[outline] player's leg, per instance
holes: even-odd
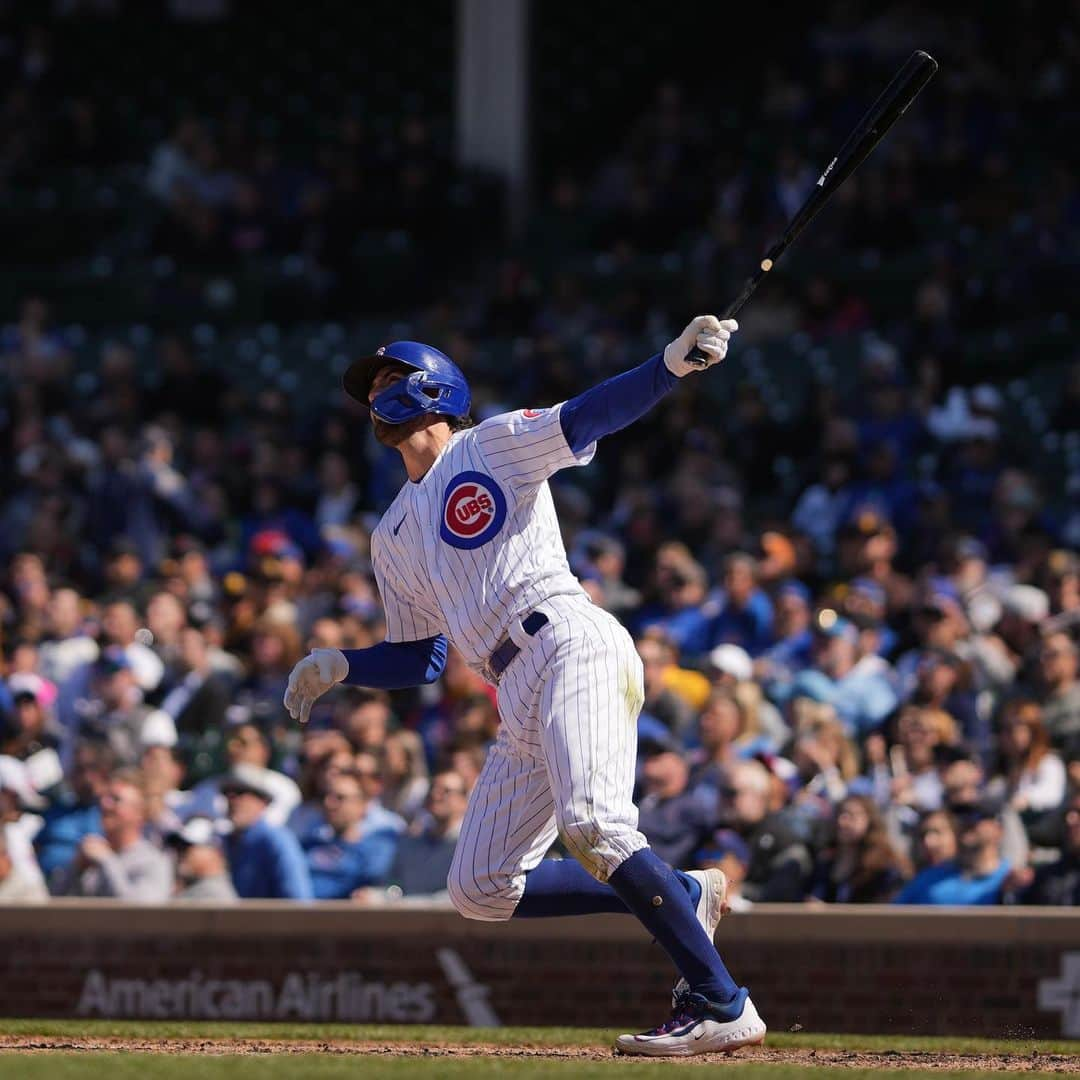
[[[568,849],[592,876],[607,884],[667,952],[690,987],[683,1003],[695,1013],[683,1026],[686,1032],[708,1031],[709,1038],[700,1040],[700,1046],[732,1046],[759,1039],[765,1030],[758,1019],[748,1027],[740,1022],[753,1007],[746,992],[734,982],[701,924],[688,892],[678,874],[652,851],[637,827],[637,811],[632,801],[636,752],[636,719],[642,698],[640,661],[626,632],[607,614],[592,608],[579,621],[554,623],[552,631],[558,642],[546,673],[541,702],[541,734],[550,776],[559,833]],[[649,1051],[619,1045],[634,1052],[700,1052],[681,1043],[673,1050],[667,1045],[669,1031],[648,1038]]]
[[[557,835],[552,798],[545,762],[517,744],[511,729],[504,727],[490,751],[469,800],[448,878],[448,893],[456,909],[465,917],[485,921],[505,921],[513,915],[523,891],[526,873],[541,861]]]

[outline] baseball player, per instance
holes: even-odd
[[[700,315],[659,355],[557,406],[506,413],[472,426],[468,383],[451,359],[431,346],[400,340],[352,363],[343,379],[346,392],[369,408],[378,441],[400,451],[409,479],[371,535],[371,560],[386,615],[386,641],[361,650],[316,649],[291,672],[284,704],[293,717],[304,723],[316,698],[338,683],[393,689],[437,680],[446,660],[448,638],[497,689],[501,728],[471,795],[448,879],[449,896],[462,916],[483,920],[612,912],[633,913],[668,953],[680,973],[669,1020],[648,1032],[619,1036],[616,1048],[631,1055],[678,1056],[724,1051],[763,1041],[766,1029],[746,991],[735,983],[715,949],[712,935],[725,907],[726,882],[719,871],[676,871],[656,856],[639,830],[633,798],[637,720],[643,698],[642,666],[630,637],[613,616],[593,605],[569,568],[547,479],[559,469],[590,462],[598,439],[635,421],[689,373],[722,361],[737,323]],[[575,859],[543,860],[557,834]],[[708,362],[686,359],[696,344]]]

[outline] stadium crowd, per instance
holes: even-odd
[[[589,594],[630,628],[644,664],[646,699],[639,725],[640,826],[662,857],[683,868],[721,865],[737,901],[1080,904],[1080,514],[1012,437],[1001,387],[957,378],[967,336],[994,324],[1006,296],[1018,317],[1059,302],[1066,277],[1049,272],[1080,229],[1075,170],[1032,153],[1032,206],[1014,188],[1003,156],[1039,144],[1023,118],[1043,101],[1067,98],[1076,19],[1058,36],[1025,29],[1017,52],[1038,76],[1019,94],[1011,67],[968,41],[942,81],[943,109],[916,119],[885,166],[849,186],[817,236],[831,263],[797,286],[779,281],[746,313],[745,340],[856,345],[857,369],[847,390],[825,381],[781,410],[754,383],[711,372],[712,395],[683,387],[649,417],[601,446],[596,465],[553,482],[572,567]],[[350,403],[304,409],[276,379],[254,384],[207,360],[187,330],[156,330],[149,365],[120,330],[102,346],[90,381],[75,378],[77,342],[43,297],[26,292],[0,335],[1,435],[10,465],[1,486],[0,901],[75,895],[129,899],[340,898],[365,906],[445,901],[445,873],[466,802],[498,723],[493,690],[453,653],[437,685],[398,694],[342,689],[320,702],[304,730],[290,723],[281,702],[290,668],[311,647],[359,648],[382,640],[382,615],[368,560],[369,533],[403,476]],[[373,148],[350,116],[299,174],[271,142],[227,139],[244,117],[183,118],[145,153],[144,191],[157,210],[145,253],[220,269],[265,252],[306,255],[298,282],[324,283],[325,314],[365,289],[348,237],[386,223],[427,236],[435,249],[412,330],[450,352],[473,378],[478,419],[509,407],[550,404],[633,362],[757,249],[759,232],[785,217],[815,176],[795,147],[745,169],[722,155],[699,174],[682,167],[702,150],[701,118],[667,83],[600,170],[557,174],[518,254],[441,285],[442,228],[453,202],[433,179],[442,159],[423,123],[406,119],[389,147]],[[121,151],[98,135],[94,100],[68,99],[48,32],[31,30],[16,44],[0,182],[32,178],[42,162],[98,168]],[[840,47],[800,84],[768,71],[765,113],[788,126],[808,110],[809,86],[823,86],[813,114],[845,118],[859,98]],[[913,244],[926,262],[901,311],[870,325],[875,297],[855,279],[834,285],[830,268],[897,261]],[[632,267],[705,218],[682,292],[652,295]],[[1080,424],[1080,364],[1047,419],[1047,432],[1075,446]],[[606,288],[594,298],[582,273],[534,274],[529,258],[604,266]],[[515,364],[492,363],[495,338],[516,338]],[[378,199],[362,192],[360,163],[381,177]],[[65,100],[61,126],[41,102]]]
[[[76,405],[60,391],[63,363],[26,365],[27,355],[62,357],[63,341],[38,300],[5,335],[5,360],[37,375],[16,385],[7,433],[16,478],[3,503],[5,678],[0,694],[0,788],[4,818],[3,896],[85,895],[164,900],[170,896],[349,898],[369,904],[440,894],[458,823],[498,721],[491,688],[454,655],[436,687],[396,694],[340,689],[301,732],[289,723],[281,702],[290,667],[312,646],[362,647],[382,639],[382,616],[367,557],[372,494],[395,479],[362,417],[347,410],[304,429],[281,394],[256,388],[249,396],[220,372],[199,371],[181,338],[161,338],[163,381],[150,390],[121,348],[105,356],[99,390]],[[744,505],[745,479],[688,438],[665,472],[642,468],[603,511],[570,476],[555,483],[573,568],[595,602],[615,611],[635,635],[645,672],[646,704],[639,723],[641,827],[660,854],[683,868],[721,863],[746,901],[1075,902],[1080,898],[1080,561],[1041,498],[1037,477],[1001,459],[989,386],[965,395],[968,415],[945,426],[896,375],[896,353],[874,349],[865,362],[863,394],[825,426],[805,483],[785,519],[755,519]],[[889,436],[916,442],[937,462],[936,479],[918,485],[897,472]],[[655,425],[639,435],[646,451],[660,454]]]

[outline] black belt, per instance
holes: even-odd
[[[489,658],[489,668],[496,677],[500,677],[510,663],[521,651],[521,647],[508,636],[498,645]],[[549,622],[548,617],[539,611],[534,611],[523,619],[521,623],[523,629],[529,636],[533,636],[544,626]]]

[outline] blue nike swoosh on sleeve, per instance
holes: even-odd
[[[402,517],[402,518],[398,523],[392,530],[392,533],[396,536],[399,530],[406,520],[407,514]]]

